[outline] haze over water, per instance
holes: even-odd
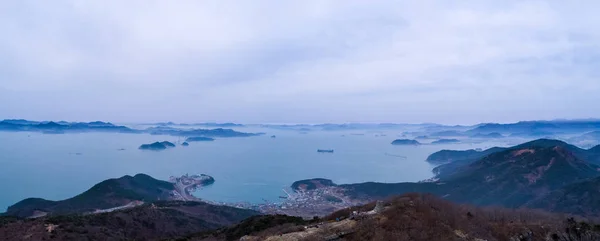
[[[0,199],[0,211],[4,211],[8,206],[28,197],[38,197],[53,200],[69,198],[87,190],[95,184],[109,178],[145,173],[162,180],[167,180],[171,176],[200,173],[211,175],[216,179],[215,184],[197,192],[195,196],[212,201],[235,202],[252,202],[277,201],[279,196],[284,195],[282,189],[290,186],[292,182],[303,179],[320,177],[330,179],[339,184],[371,181],[380,182],[393,182],[416,181],[430,178],[432,166],[424,161],[429,154],[442,149],[466,149],[491,147],[492,143],[412,146],[394,146],[390,144],[402,131],[397,129],[393,130],[312,131],[302,135],[296,131],[253,128],[234,128],[239,131],[252,132],[267,132],[262,136],[239,138],[220,138],[213,142],[193,142],[187,147],[182,146],[158,152],[137,150],[141,144],[167,140],[176,143],[183,138],[142,134],[91,133],[71,134],[47,134],[27,132],[0,132],[0,188],[2,195]],[[334,154],[316,153],[316,149],[335,149]],[[392,155],[407,156],[406,160]],[[505,145],[499,142],[494,145]]]

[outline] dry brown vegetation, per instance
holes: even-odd
[[[590,220],[581,219],[539,211],[522,209],[518,210],[492,207],[486,208],[480,208],[467,205],[458,205],[431,195],[413,193],[389,199],[385,203],[385,210],[378,214],[353,216],[352,211],[365,212],[374,209],[374,203],[363,206],[340,210],[320,220],[315,220],[309,224],[295,225],[286,224],[264,229],[259,232],[248,233],[247,240],[284,240],[293,236],[295,240],[347,240],[351,241],[378,240],[384,241],[393,240],[439,241],[466,240],[545,240],[578,241],[600,240],[600,226],[591,224]],[[208,240],[198,237],[188,237],[192,240]],[[239,237],[245,232],[239,232]]]
[[[131,209],[108,213],[89,215],[68,215],[54,216],[35,219],[18,220],[6,217],[0,219],[6,221],[0,221],[0,240],[30,240],[34,241],[41,240],[152,240],[180,236],[185,234],[214,229],[234,224],[259,213],[252,211],[223,206],[217,206],[204,203],[172,201],[173,202],[158,202],[153,205],[145,205]]]

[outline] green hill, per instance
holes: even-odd
[[[144,174],[138,174],[134,176],[124,176],[120,178],[102,181],[83,193],[71,198],[59,201],[51,201],[39,198],[28,198],[8,207],[6,215],[25,217],[33,215],[36,210],[53,214],[79,213],[84,212],[93,211],[97,209],[105,209],[125,205],[133,201],[143,201],[148,202],[162,200],[169,200],[174,189],[173,184],[165,181],[158,180]]]

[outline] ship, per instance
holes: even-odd
[[[335,151],[332,149],[318,149],[317,152],[322,153],[332,153]]]

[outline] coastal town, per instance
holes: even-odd
[[[283,214],[291,216],[297,216],[307,218],[311,218],[315,216],[322,216],[340,209],[365,204],[365,201],[351,199],[344,195],[342,188],[335,186],[327,186],[309,190],[297,190],[292,193],[282,190],[289,196],[281,202],[277,203],[268,203],[256,205],[251,208],[266,214]]]
[[[169,182],[173,183],[175,190],[172,192],[174,200],[189,201],[200,201],[202,200],[192,195],[193,192],[200,188],[214,183],[214,178],[208,175],[203,174],[197,175],[190,175],[186,174],[180,177],[171,176],[169,179]]]
[[[205,186],[213,184],[215,181],[213,177],[204,174],[196,175],[190,175],[186,174],[180,177],[171,176],[168,181],[174,184],[174,188],[172,195],[172,200],[189,201],[200,201],[216,205],[222,205],[240,208],[255,210],[265,214],[282,214],[292,216],[297,216],[307,218],[312,218],[315,216],[322,216],[337,210],[349,207],[365,204],[368,201],[352,199],[348,197],[344,194],[344,189],[335,185],[325,185],[317,180],[303,180],[309,184],[313,183],[317,186],[308,189],[304,183],[296,187],[282,189],[281,201],[272,201],[264,200],[264,203],[233,202],[221,202],[211,201],[199,198],[193,195],[195,191]]]
[[[174,184],[174,189],[172,192],[172,200],[187,201],[200,201],[217,205],[222,205],[255,210],[265,214],[282,214],[292,216],[297,216],[307,218],[311,218],[315,216],[322,216],[337,210],[349,207],[365,204],[366,200],[358,200],[347,197],[344,193],[344,189],[335,185],[329,185],[319,182],[323,180],[304,180],[305,184],[300,184],[295,187],[282,189],[281,201],[270,201],[264,200],[264,203],[252,203],[242,202],[236,203],[211,201],[199,198],[192,194],[199,189],[215,182],[214,178],[206,174],[192,175],[186,174],[180,177],[171,176],[168,181]],[[311,188],[307,188],[307,184],[316,184]]]

